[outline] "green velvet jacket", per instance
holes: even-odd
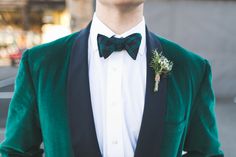
[[[90,29],[90,24],[86,29],[55,41],[32,48],[26,51],[23,55],[15,83],[15,88],[14,95],[10,104],[6,128],[5,140],[0,144],[0,151],[3,157],[41,157],[44,151],[46,157],[102,157],[97,140],[93,117],[89,87],[88,63],[87,58],[89,33]],[[212,78],[211,69],[208,61],[170,41],[155,35],[147,30],[147,78],[146,87],[145,104],[141,127],[135,151],[135,157],[219,157],[223,156],[218,138],[217,128],[214,110],[215,104],[215,100],[212,85]],[[164,56],[175,63],[169,77],[161,77],[158,93],[153,91],[154,85],[154,72],[150,65],[153,49],[162,50]],[[182,155],[183,150],[188,153]],[[43,143],[43,149],[39,147]]]

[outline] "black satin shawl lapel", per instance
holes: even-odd
[[[68,110],[69,122],[71,134],[71,140],[74,153],[74,157],[101,157],[101,153],[99,147],[96,134],[94,121],[91,102],[90,89],[89,84],[88,61],[88,39],[90,30],[91,22],[88,27],[80,32],[78,34],[77,38],[75,39],[70,58],[69,70],[67,84],[67,94]]]
[[[156,157],[160,156],[160,149],[161,143],[164,127],[164,120],[166,109],[166,103],[167,79],[163,77],[162,76],[159,84],[159,88],[158,92],[154,92],[154,85],[155,79],[154,81],[155,75],[154,70],[150,67],[150,63],[152,58],[152,52],[155,48],[156,49],[160,51],[163,51],[161,44],[157,36],[156,37],[153,33],[149,32],[147,28],[146,27],[146,32],[147,38],[146,36],[147,50],[147,69],[146,88],[145,103],[143,117],[140,131],[136,149],[135,152],[135,157]],[[165,52],[162,53],[165,54]]]

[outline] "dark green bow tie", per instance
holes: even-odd
[[[124,38],[116,38],[113,36],[110,38],[100,34],[98,34],[97,39],[99,53],[100,57],[108,58],[114,51],[119,51],[126,50],[131,57],[135,60],[136,60],[137,54],[138,53],[142,37],[141,34],[137,33],[136,33]]]

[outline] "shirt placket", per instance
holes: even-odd
[[[119,157],[124,156],[123,140],[122,129],[122,123],[123,117],[122,106],[121,87],[123,70],[122,69],[123,54],[122,52],[118,52],[120,54],[112,54],[114,55],[110,57],[110,59],[108,63],[107,86],[106,103],[106,133],[107,139],[106,137],[107,151],[107,157]]]

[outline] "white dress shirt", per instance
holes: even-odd
[[[99,147],[103,157],[133,157],[135,151],[140,129],[143,114],[145,97],[146,83],[146,39],[145,22],[144,18],[139,24],[121,35],[118,35],[113,32],[104,24],[99,20],[95,13],[93,17],[89,38],[88,50],[89,78],[91,97],[93,113],[97,137],[98,139]],[[142,40],[136,60],[133,60],[129,55],[125,49],[119,52],[114,52],[106,59],[99,56],[97,41],[97,35],[100,34],[110,37],[114,36],[118,38],[122,37],[126,37],[134,33],[140,33],[142,36]]]

